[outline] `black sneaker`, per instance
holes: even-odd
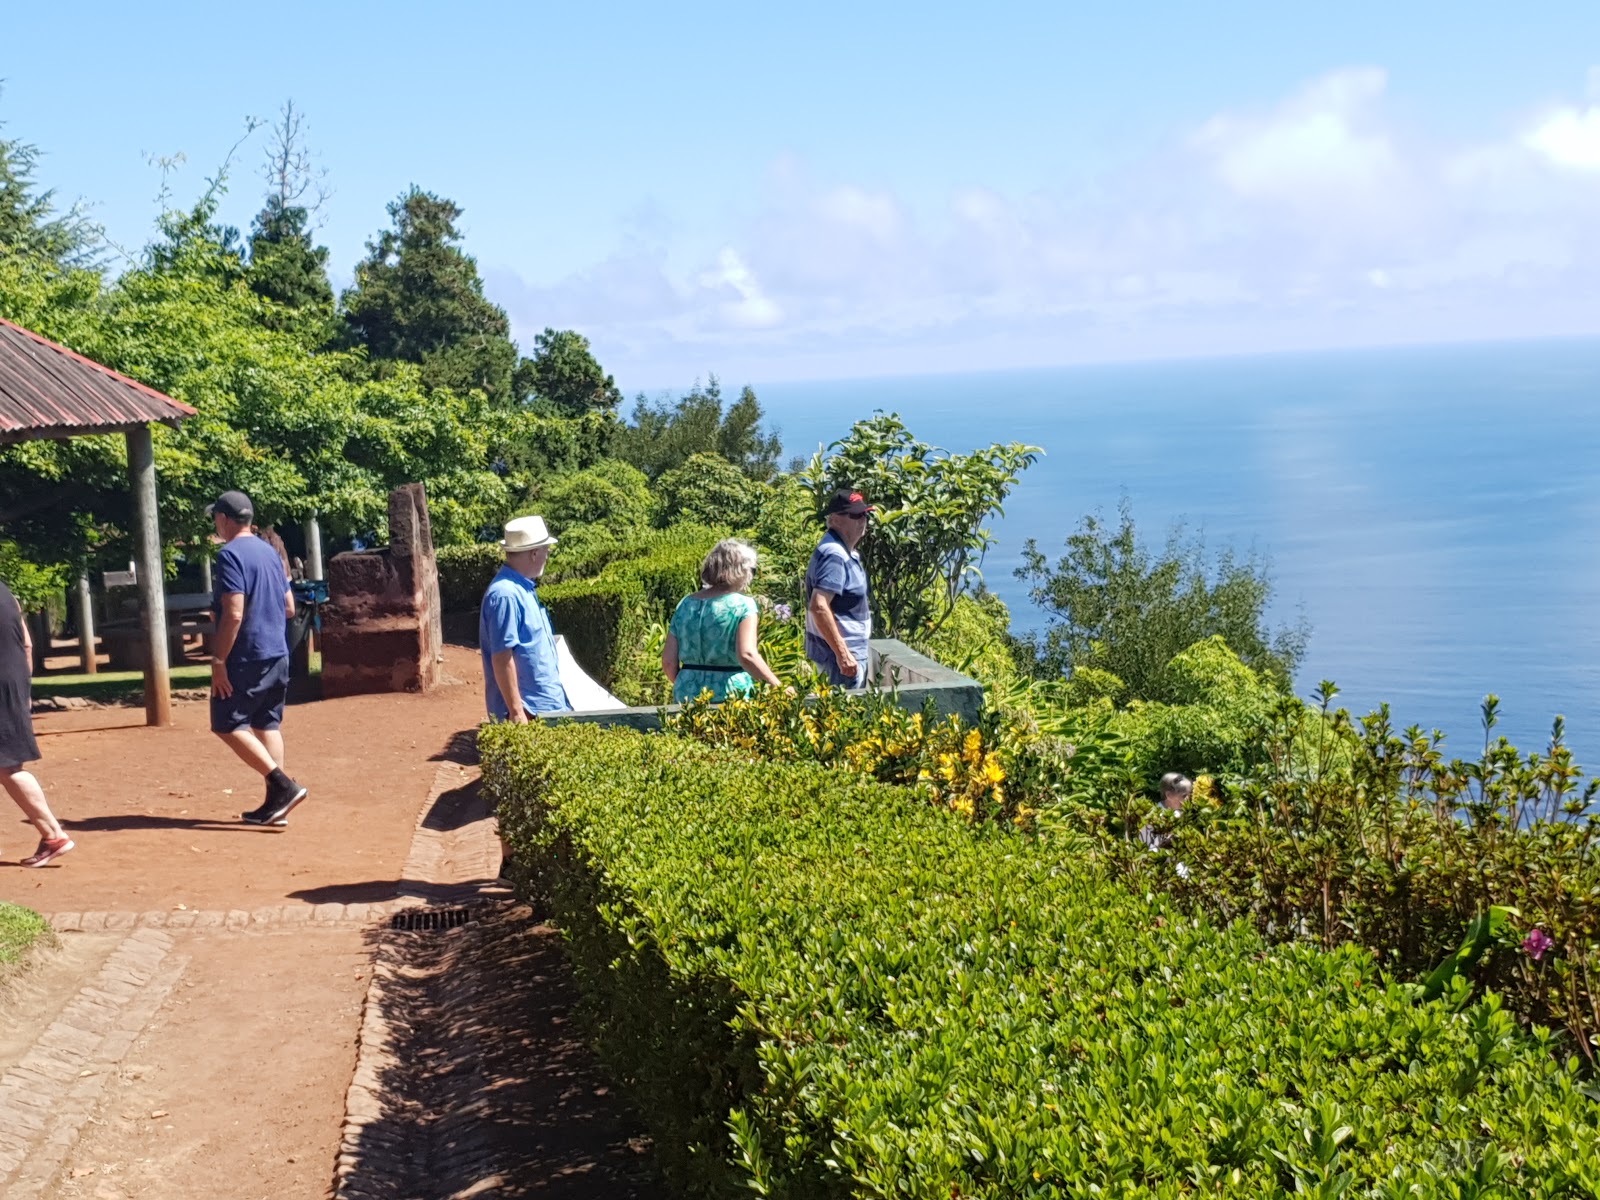
[[[269,797],[261,807],[241,815],[246,823],[283,827],[287,825],[287,815],[307,796],[307,789],[289,779],[285,785],[277,789],[269,788]]]
[[[265,799],[261,811],[265,812],[273,808],[274,787],[269,778],[265,785]],[[275,819],[262,821],[258,823],[269,824],[274,827],[283,828],[287,827],[288,821],[286,816],[281,816]]]

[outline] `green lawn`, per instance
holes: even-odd
[[[96,674],[55,674],[35,676],[32,681],[33,696],[85,697],[99,702],[142,695],[143,689],[143,674],[139,671],[103,671]],[[210,667],[204,664],[187,664],[171,668],[171,684],[176,689],[208,687],[210,679]]]
[[[49,926],[40,915],[26,908],[0,901],[0,980],[4,980],[5,975],[26,953],[38,940],[50,938]]]

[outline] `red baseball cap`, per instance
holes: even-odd
[[[860,516],[876,510],[874,506],[867,503],[861,493],[841,488],[832,497],[825,510],[826,515],[843,514],[854,516]]]

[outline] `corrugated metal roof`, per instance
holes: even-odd
[[[0,317],[0,442],[70,437],[85,434],[114,432],[133,425],[159,421],[173,424],[196,413],[193,408]]]

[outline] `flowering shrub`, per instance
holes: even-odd
[[[816,762],[753,762],[746,752],[589,726],[497,726],[480,734],[485,783],[530,886],[564,932],[596,1044],[649,1123],[664,1171],[688,1195],[963,1200],[1166,1197],[1572,1200],[1600,1194],[1600,1112],[1575,1063],[1558,1061],[1550,1034],[1522,1031],[1492,995],[1475,1001],[1458,977],[1437,1001],[1389,981],[1358,947],[1273,946],[1245,921],[1219,925],[1142,886],[1126,887],[1052,839],[1020,838],[993,824],[956,822],[903,789]]]
[[[1494,910],[1505,913],[1504,927],[1473,955],[1471,977],[1494,990],[1524,1019],[1553,1022],[1569,1031],[1571,1048],[1593,1063],[1600,1034],[1600,991],[1593,973],[1600,958],[1600,865],[1595,860],[1600,823],[1589,811],[1600,783],[1579,788],[1580,775],[1556,725],[1548,753],[1522,756],[1504,738],[1493,739],[1497,701],[1484,704],[1486,747],[1477,760],[1445,759],[1439,734],[1392,730],[1386,707],[1357,722],[1331,705],[1337,690],[1326,684],[1315,708],[1286,697],[1274,707],[1260,736],[1266,767],[1194,795],[1179,817],[1145,805],[1122,822],[1100,822],[1108,851],[1129,870],[1154,875],[1180,899],[1224,919],[1247,917],[1272,939],[1308,938],[1327,948],[1353,942],[1403,977],[1420,978],[1453,952],[1474,920]],[[1142,822],[1170,836],[1170,854],[1145,855],[1132,837]],[[1306,739],[1306,728],[1321,729],[1321,738]]]
[[[714,704],[702,698],[685,706],[667,722],[670,731],[712,745],[736,749],[754,758],[844,767],[882,782],[910,786],[935,804],[974,820],[1027,818],[1005,789],[1006,771],[992,732],[964,726],[955,716],[940,721],[928,714],[907,712],[882,693],[855,694],[824,686],[812,697],[775,689],[761,689],[751,697]]]

